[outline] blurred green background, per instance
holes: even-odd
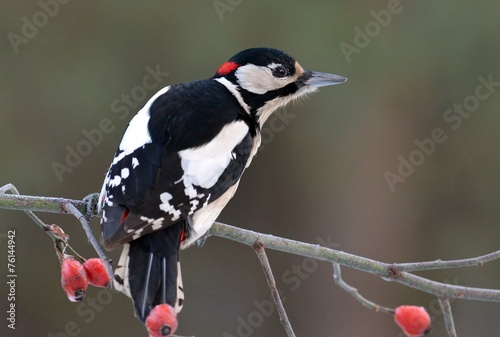
[[[330,242],[335,248],[386,262],[402,262],[473,257],[499,249],[500,191],[499,123],[500,89],[500,2],[442,1],[247,1],[243,0],[189,1],[65,1],[2,1],[0,9],[0,185],[13,182],[23,194],[80,198],[99,189],[127,122],[145,101],[164,85],[211,77],[220,64],[242,49],[258,46],[278,47],[294,56],[305,69],[336,73],[350,78],[346,85],[324,88],[302,103],[288,106],[267,126],[264,147],[245,174],[238,192],[218,220],[245,228],[312,243]],[[69,303],[60,286],[59,266],[50,241],[23,213],[0,209],[0,336],[147,336],[144,327],[133,316],[131,303],[124,295],[91,287],[84,303]],[[210,238],[203,248],[194,247],[181,253],[186,299],[177,334],[187,336],[286,336],[276,313],[268,309],[269,292],[257,258],[250,248],[218,238]],[[399,329],[388,316],[369,311],[333,284],[331,265],[276,252],[268,252],[296,336],[401,336]],[[433,336],[445,336],[437,301],[431,296],[344,267],[344,277],[370,299],[385,306],[412,304],[426,306],[435,322]],[[455,301],[452,308],[460,336],[498,336],[500,303]],[[491,263],[481,268],[421,273],[438,281],[481,287],[500,288],[500,263]],[[7,329],[6,231],[16,229],[16,330]],[[45,222],[60,224],[72,237],[73,246],[87,257],[95,256],[76,220],[70,216],[39,214]],[[55,173],[54,163],[65,165],[70,148],[85,153],[79,163],[72,162],[71,172]],[[103,119],[114,128],[89,148],[85,134],[97,130]],[[169,74],[158,78],[156,89],[145,89],[143,81],[150,67]],[[436,129],[442,129],[445,140],[432,146],[429,140]],[[427,144],[427,155],[416,144]],[[388,171],[392,176],[392,189],[387,180]],[[481,81],[493,82],[487,89]],[[116,260],[118,250],[109,253]],[[92,223],[97,234],[98,221]]]

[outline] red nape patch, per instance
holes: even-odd
[[[221,65],[217,71],[217,74],[222,76],[227,74],[233,71],[239,67],[240,65],[236,63],[231,61],[228,61]]]
[[[124,223],[124,222],[128,216],[130,212],[131,211],[127,208],[125,208],[125,210],[123,214],[120,222],[123,223]]]

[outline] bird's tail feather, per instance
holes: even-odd
[[[124,293],[132,299],[136,316],[144,323],[149,313],[156,305],[166,303],[175,308],[176,312],[180,312],[184,298],[179,258],[179,246],[185,224],[181,222],[153,233],[144,236],[125,245],[117,267],[115,271],[114,287]]]

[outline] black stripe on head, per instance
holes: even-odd
[[[257,66],[267,66],[273,63],[284,65],[289,70],[289,74],[293,76],[296,72],[295,63],[296,63],[295,59],[286,53],[280,50],[271,48],[251,48],[242,51],[232,57],[220,67],[214,77],[220,77],[222,76],[229,77],[241,66],[248,64],[253,64]],[[235,65],[231,67],[230,65]]]

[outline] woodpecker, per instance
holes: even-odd
[[[331,74],[304,70],[298,62],[283,51],[269,48],[252,48],[240,52],[221,65],[212,78],[187,83],[167,86],[157,92],[133,118],[126,129],[105,179],[99,200],[99,206],[102,211],[101,230],[103,244],[108,250],[123,245],[123,250],[115,271],[114,287],[132,298],[136,317],[144,323],[150,311],[158,304],[168,304],[180,312],[184,298],[178,251],[189,246],[206,233],[236,191],[243,172],[250,164],[261,142],[261,129],[268,117],[280,107],[321,87],[346,82],[346,77]]]

